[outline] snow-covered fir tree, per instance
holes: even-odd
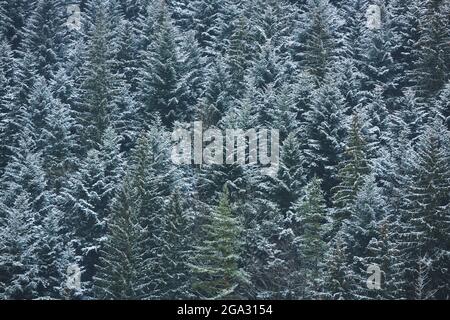
[[[203,299],[449,299],[450,85],[450,3],[446,0],[57,0],[0,0],[0,299]],[[226,129],[254,130],[275,129],[279,130],[279,162],[274,175],[264,175],[261,152],[256,163],[197,163],[177,165],[171,160],[173,128],[191,130],[193,121],[202,121],[204,131],[213,128],[226,133]],[[190,147],[210,148],[212,141],[191,141]],[[373,271],[379,272],[381,289],[372,289]],[[73,286],[67,281],[80,272],[80,285]],[[244,141],[247,161],[254,141]]]

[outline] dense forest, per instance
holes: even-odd
[[[450,299],[450,0],[69,0],[0,0],[0,299]],[[248,164],[216,165],[175,165],[171,159],[172,130],[198,120],[206,127],[222,129],[278,128],[280,137],[280,167],[275,176],[261,175],[261,166]],[[367,12],[372,7],[380,8],[379,27],[369,27]],[[374,287],[366,282],[378,270],[381,283]]]

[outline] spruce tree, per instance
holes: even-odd
[[[186,120],[190,121],[194,120],[195,108],[200,98],[204,95],[205,87],[206,61],[195,38],[195,34],[191,32],[187,34],[182,46],[180,64],[181,65],[180,72],[179,92],[180,96],[179,100],[180,104],[186,108],[185,112],[187,116]]]
[[[58,64],[60,61],[62,53],[63,32],[62,28],[67,28],[64,24],[65,18],[63,15],[63,3],[59,0],[40,0],[35,2],[31,16],[26,20],[26,24],[22,32],[23,41],[19,50],[25,53],[32,52],[37,73],[47,79],[51,79],[60,66]]]
[[[303,166],[303,158],[298,140],[296,137],[295,133],[290,133],[283,143],[281,153],[280,166],[276,180],[274,184],[274,188],[272,197],[284,215],[292,204],[297,201],[300,196],[301,190],[305,182],[305,176]]]
[[[12,136],[17,128],[13,120],[15,115],[17,115],[16,109],[16,105],[14,102],[14,70],[16,65],[11,48],[8,42],[0,36],[0,114],[1,118],[0,123],[0,155],[0,174],[6,165],[10,151],[7,146],[12,146],[13,137]]]
[[[82,287],[78,288],[71,288],[67,287],[68,274],[67,270],[78,262],[78,258],[72,246],[70,240],[71,232],[64,223],[64,214],[53,202],[45,217],[40,225],[41,229],[40,237],[36,244],[39,261],[39,276],[43,279],[39,294],[39,299],[70,299],[82,294]]]
[[[450,48],[448,41],[450,37],[448,16],[450,12],[450,8],[445,1],[437,0],[431,0],[421,3],[418,14],[420,18],[419,33],[419,40],[414,44],[413,53],[416,58],[413,71],[414,79],[414,85],[421,96],[426,98],[432,96],[442,89],[448,79],[449,70]]]
[[[330,196],[332,188],[337,185],[337,177],[338,165],[342,158],[342,153],[344,149],[344,141],[346,134],[344,111],[344,99],[334,83],[329,83],[318,89],[313,93],[311,110],[307,111],[303,128],[304,132],[304,144],[305,164],[308,169],[308,177],[316,176],[322,179],[324,191],[328,200]]]
[[[251,52],[249,29],[249,22],[246,17],[241,15],[233,21],[233,30],[230,39],[230,43],[226,51],[226,59],[230,76],[232,96],[237,99],[241,98],[245,90],[244,81],[250,66],[250,61],[249,56]]]
[[[300,33],[294,41],[298,49],[294,51],[294,59],[299,61],[300,67],[304,69],[314,80],[316,84],[322,83],[333,62],[335,58],[337,47],[337,35],[338,17],[336,9],[328,0],[308,0],[306,3],[306,11],[302,17],[305,24],[302,28],[298,28]]]
[[[396,275],[389,272],[394,267],[392,264],[393,258],[387,236],[390,236],[384,232],[386,227],[387,217],[385,210],[386,205],[380,189],[376,184],[374,176],[368,175],[364,180],[357,194],[353,207],[353,212],[344,227],[351,258],[349,262],[355,275],[355,288],[353,292],[355,299],[378,298],[385,298],[389,297],[388,292],[377,292],[377,290],[367,288],[366,282],[369,276],[366,272],[370,266],[378,266],[382,272],[382,286],[386,286],[386,280]]]
[[[368,157],[372,159],[378,157],[383,147],[386,145],[384,133],[387,132],[388,122],[387,124],[388,116],[388,109],[386,104],[386,100],[383,96],[384,91],[383,91],[382,87],[377,86],[368,94],[363,104],[361,114],[363,125],[363,134],[367,142],[367,147]]]
[[[381,29],[373,29],[366,27],[363,30],[361,45],[362,49],[361,66],[361,71],[364,75],[363,90],[370,92],[378,86],[382,88],[385,97],[389,106],[394,96],[399,94],[396,90],[397,85],[396,80],[396,65],[392,56],[394,44],[394,38],[391,24],[392,22],[384,1],[380,0],[375,3],[378,7],[381,13]],[[365,10],[368,8],[367,3]]]
[[[369,171],[369,166],[366,154],[366,143],[361,133],[361,124],[357,115],[353,115],[352,123],[346,148],[346,158],[342,163],[338,173],[339,183],[333,190],[333,204],[336,210],[335,215],[336,221],[338,225],[344,220],[349,218],[352,214],[352,207],[354,204],[358,192],[364,183],[365,174],[366,176]]]
[[[321,297],[328,300],[337,300],[350,299],[352,293],[354,288],[354,278],[356,277],[349,266],[349,258],[348,247],[344,239],[345,237],[344,233],[340,231],[329,245],[329,249],[325,256],[325,274],[323,278],[323,283]]]
[[[114,52],[111,41],[116,38],[113,37],[111,22],[107,6],[108,5],[97,0],[93,0],[89,3],[90,15],[87,17],[91,20],[89,24],[86,56],[83,61],[82,71],[82,84],[80,89],[79,114],[79,121],[83,126],[83,144],[89,148],[98,148],[101,143],[103,133],[110,124],[110,114],[112,110],[112,104],[117,86],[117,78],[112,73],[112,68]]]
[[[437,108],[443,117],[447,125],[447,128],[450,129],[450,82],[447,83],[447,84],[441,92],[437,101]]]
[[[192,297],[190,283],[191,270],[188,266],[188,262],[190,251],[190,247],[189,240],[192,236],[190,223],[189,212],[186,207],[185,202],[177,190],[171,197],[171,199],[164,211],[164,223],[162,258],[160,262],[162,270],[161,289],[161,293],[160,298],[173,300]]]
[[[221,34],[222,33],[223,17],[222,7],[220,3],[216,1],[204,0],[195,0],[189,5],[191,23],[192,23],[191,27],[196,33],[196,38],[201,48],[204,55],[209,56],[215,55]]]
[[[204,227],[204,237],[201,242],[195,245],[193,254],[189,264],[191,266],[194,277],[193,289],[199,297],[212,299],[235,298],[239,298],[239,292],[240,288],[246,281],[246,274],[241,268],[241,240],[240,236],[242,231],[238,217],[234,215],[230,205],[228,188],[225,186],[217,208],[212,213]]]
[[[320,179],[313,178],[305,187],[303,196],[297,201],[293,205],[287,214],[287,223],[293,232],[292,246],[294,255],[291,257],[299,267],[299,272],[304,281],[296,294],[300,297],[309,299],[318,298],[322,289],[322,281],[324,274],[324,262],[325,254],[328,248],[326,237],[329,227],[330,219],[326,205]]]
[[[171,126],[175,120],[182,120],[186,115],[186,110],[180,107],[180,98],[179,85],[180,77],[179,50],[176,41],[176,32],[169,14],[165,6],[158,12],[157,18],[159,23],[155,30],[154,39],[147,49],[144,54],[143,61],[144,65],[141,69],[141,75],[142,81],[139,95],[144,108],[144,112],[145,118],[149,121],[152,114],[159,113],[162,118],[163,122],[166,126]]]
[[[1,20],[2,30],[3,28],[4,35],[11,45],[13,50],[17,50],[21,44],[23,39],[23,35],[22,31],[26,24],[27,19],[30,17],[34,4],[33,2],[22,0],[14,1],[16,0],[4,0],[1,7],[4,10],[2,18],[4,17],[7,19]]]
[[[77,149],[76,145],[78,137],[76,133],[76,123],[73,114],[68,105],[56,100],[55,103],[52,103],[44,121],[45,121],[42,137],[45,144],[43,147],[43,157],[44,165],[50,186],[55,192],[59,192],[64,182],[77,166],[77,158],[76,153]]]
[[[441,119],[437,118],[426,129],[417,145],[417,155],[411,179],[412,183],[407,194],[407,205],[403,213],[403,218],[409,220],[409,225],[404,231],[403,236],[404,246],[408,245],[406,257],[407,268],[405,273],[411,284],[417,281],[418,274],[417,263],[425,256],[430,259],[429,282],[429,288],[436,290],[432,298],[441,299],[446,297],[448,290],[449,282],[447,269],[449,244],[446,238],[449,226],[448,222],[449,210],[449,178],[450,174],[448,156],[449,136],[445,133],[445,129]],[[409,287],[406,295],[413,299],[413,288]]]
[[[25,190],[18,194],[13,204],[9,205],[2,204],[0,230],[0,268],[0,296],[4,299],[34,299],[39,297],[39,289],[45,280],[39,277],[38,239],[40,238],[41,229],[37,223],[39,219],[36,212],[32,208],[30,195]]]
[[[100,257],[98,267],[98,271],[94,278],[94,289],[95,297],[99,299],[118,299],[123,300],[144,298],[149,295],[149,291],[147,279],[150,274],[150,270],[148,269],[146,247],[144,243],[145,239],[148,235],[147,230],[142,227],[139,216],[140,206],[140,201],[133,189],[132,184],[126,181],[117,197],[112,204],[112,212],[108,222],[108,227],[107,238],[100,252]]]

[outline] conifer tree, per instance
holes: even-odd
[[[305,183],[305,178],[303,166],[303,160],[300,145],[296,137],[295,133],[290,133],[284,142],[281,152],[280,166],[277,178],[275,182],[273,198],[276,203],[277,203],[283,214],[287,211],[292,204],[297,201],[300,195],[301,189]]]
[[[313,178],[305,187],[303,196],[297,201],[293,205],[288,213],[286,219],[288,224],[292,229],[294,236],[292,243],[295,255],[292,259],[300,266],[299,272],[304,280],[303,284],[297,293],[301,297],[309,299],[313,298],[317,298],[321,291],[322,282],[320,283],[324,274],[324,260],[327,249],[326,235],[328,232],[330,220],[328,214],[320,179]]]
[[[368,94],[367,98],[363,103],[361,114],[363,124],[363,128],[362,128],[364,136],[367,142],[367,147],[368,157],[372,159],[378,157],[382,149],[386,144],[384,134],[387,130],[388,125],[387,121],[388,115],[388,109],[386,104],[386,100],[383,96],[384,91],[383,91],[382,87],[377,86]]]
[[[32,52],[37,74],[42,76],[47,79],[51,79],[56,71],[61,66],[57,65],[61,58],[62,50],[63,32],[62,28],[65,28],[63,12],[63,3],[59,0],[40,0],[35,3],[31,16],[26,20],[26,24],[23,29],[22,34],[23,41],[19,50],[23,52]]]
[[[143,60],[144,64],[141,73],[142,81],[140,91],[141,102],[143,103],[145,119],[149,120],[152,114],[159,113],[162,118],[163,122],[166,126],[171,126],[175,120],[182,120],[186,114],[184,109],[180,108],[181,98],[179,90],[180,73],[179,54],[178,46],[175,40],[175,29],[169,14],[165,6],[159,11],[157,17],[159,24],[155,30],[154,39],[144,54]]]
[[[193,235],[190,232],[190,223],[186,207],[177,190],[171,197],[168,207],[164,211],[165,216],[163,221],[164,225],[163,238],[164,245],[162,252],[163,256],[160,263],[162,271],[161,288],[161,293],[160,298],[173,300],[191,297],[190,277],[191,275],[188,265],[190,250],[189,238]]]
[[[12,153],[11,158],[0,181],[1,186],[4,191],[0,197],[5,205],[10,206],[14,204],[16,197],[23,193],[27,193],[28,201],[30,208],[37,218],[43,218],[48,207],[49,202],[47,186],[47,182],[43,168],[43,164],[42,153],[36,147],[34,136],[33,128],[25,127],[18,137],[18,143],[17,147],[12,148]],[[43,222],[38,219],[37,223]]]
[[[228,298],[239,298],[239,294],[240,286],[246,282],[246,274],[241,268],[241,227],[238,218],[233,214],[229,200],[229,192],[225,185],[218,207],[213,212],[206,225],[204,225],[204,237],[201,243],[196,244],[190,263],[194,277],[193,290],[197,293],[198,297],[219,299]]]
[[[151,271],[148,269],[146,248],[144,241],[148,235],[147,230],[142,227],[139,216],[140,206],[139,198],[136,196],[131,183],[125,182],[120,192],[112,205],[112,212],[108,224],[108,238],[100,252],[98,271],[94,278],[94,290],[96,298],[103,299],[119,299],[123,300],[144,298],[149,295],[148,280]]]
[[[44,279],[39,278],[38,240],[40,236],[40,227],[36,224],[39,219],[36,212],[32,208],[31,203],[32,199],[26,191],[22,191],[17,197],[12,205],[2,204],[0,230],[0,269],[0,296],[4,299],[34,299],[39,297],[38,291]]]
[[[3,20],[1,24],[3,29],[4,35],[9,42],[13,50],[17,50],[19,47],[23,39],[23,35],[22,31],[25,25],[27,20],[31,14],[34,4],[33,2],[22,0],[15,1],[11,0],[3,0],[2,7],[4,11],[2,18],[7,18]]]
[[[450,81],[444,88],[441,92],[437,101],[437,108],[440,113],[443,117],[445,122],[446,122],[448,128],[450,129]]]
[[[385,122],[387,123],[387,130],[383,130],[386,132],[387,140],[394,141],[400,137],[410,142],[415,143],[422,132],[424,124],[427,120],[428,116],[425,106],[420,100],[412,89],[409,89],[404,92],[404,96],[398,101],[399,105],[399,109],[389,114]]]
[[[330,244],[330,247],[325,256],[325,275],[323,278],[322,292],[320,295],[325,299],[337,300],[350,299],[354,286],[353,280],[355,277],[349,265],[349,260],[348,247],[344,239],[344,233],[341,231],[338,233]]]
[[[230,75],[224,62],[219,58],[207,68],[205,90],[202,98],[196,108],[196,113],[198,117],[202,119],[205,125],[217,125],[220,120],[224,116],[231,106],[230,79]]]
[[[178,85],[180,94],[180,104],[186,108],[185,112],[187,115],[187,120],[191,121],[194,119],[195,107],[204,93],[205,89],[205,78],[204,80],[206,65],[206,61],[195,38],[195,34],[191,32],[187,34],[182,47],[181,58],[180,63],[182,67],[180,69],[180,81]]]
[[[395,0],[388,3],[388,11],[392,14],[391,23],[392,33],[395,40],[392,50],[392,57],[397,65],[397,78],[398,88],[411,87],[414,83],[414,78],[413,71],[416,58],[414,48],[419,39],[420,21],[420,1],[414,0],[410,1],[406,0]]]
[[[81,257],[80,268],[84,271],[81,280],[87,296],[91,296],[92,292],[92,278],[95,273],[95,266],[98,262],[98,251],[100,247],[100,242],[104,234],[105,221],[101,219],[102,213],[104,211],[102,197],[104,190],[102,182],[103,178],[103,172],[102,163],[99,158],[99,152],[96,150],[90,150],[86,157],[81,163],[75,172],[73,172],[63,186],[59,200],[58,200],[60,208],[66,213],[65,223],[72,237],[71,241],[73,244],[76,255]]]
[[[302,19],[307,26],[300,29],[300,33],[294,43],[301,49],[294,50],[294,59],[299,61],[302,68],[304,68],[309,75],[314,78],[316,84],[322,83],[335,58],[337,46],[337,35],[338,17],[335,7],[327,0],[308,0],[306,3],[306,11]]]
[[[115,65],[116,72],[120,74],[132,93],[136,92],[138,88],[139,82],[137,77],[140,64],[139,63],[139,54],[138,50],[139,46],[139,41],[136,29],[130,21],[125,20],[120,23],[117,29],[117,47],[116,57],[117,61]]]
[[[235,98],[241,98],[245,90],[244,81],[249,69],[250,63],[249,55],[251,53],[249,29],[249,23],[245,16],[240,16],[233,21],[233,31],[230,37],[230,42],[226,52],[226,59],[230,76],[232,95]]]
[[[331,190],[337,183],[337,166],[341,159],[344,146],[344,141],[346,134],[344,111],[344,99],[335,84],[329,83],[316,90],[313,95],[311,109],[305,114],[305,122],[303,127],[305,143],[304,149],[305,157],[305,164],[309,169],[307,173],[308,177],[317,176],[323,180],[323,188],[328,200]]]
[[[83,125],[83,144],[89,148],[98,148],[101,143],[103,133],[110,124],[110,114],[112,110],[112,104],[117,86],[117,79],[112,73],[112,60],[114,53],[111,42],[113,38],[112,28],[110,18],[108,11],[107,4],[100,2],[96,0],[92,0],[89,7],[91,15],[89,18],[91,22],[88,30],[87,51],[81,71],[83,80],[80,92],[80,118],[79,122]]]
[[[419,38],[414,46],[413,53],[415,57],[415,67],[413,71],[414,79],[414,84],[420,95],[426,98],[435,94],[443,87],[448,80],[449,68],[450,47],[448,43],[450,36],[448,16],[450,12],[450,8],[445,1],[437,0],[430,0],[422,3],[419,10],[418,14],[420,18],[419,32]]]
[[[383,89],[384,96],[389,106],[391,100],[396,94],[400,94],[396,90],[397,85],[396,80],[396,66],[392,55],[394,44],[394,38],[391,24],[392,22],[386,8],[385,1],[380,0],[375,3],[379,8],[381,15],[381,29],[363,28],[363,38],[361,42],[362,51],[361,63],[362,61],[361,71],[364,75],[363,90],[370,91],[374,89],[378,86]],[[365,10],[368,8],[367,3]]]
[[[339,183],[333,190],[333,202],[336,209],[335,216],[338,225],[342,220],[350,218],[352,214],[352,206],[354,205],[357,194],[364,182],[365,175],[367,175],[369,171],[369,166],[366,154],[366,144],[361,133],[361,124],[357,115],[353,115],[352,124],[349,134],[346,150],[346,158],[342,163],[338,173]]]
[[[276,87],[280,80],[280,75],[282,67],[279,56],[275,52],[275,47],[269,39],[265,44],[262,45],[261,51],[256,61],[253,65],[251,72],[252,75],[255,79],[255,84],[258,89],[266,89],[267,86],[271,84]]]
[[[45,217],[42,221],[40,238],[37,241],[37,251],[39,259],[39,277],[43,279],[42,283],[39,289],[39,299],[63,299],[72,298],[82,294],[82,287],[78,288],[67,288],[68,273],[67,270],[78,262],[78,258],[70,242],[70,237],[71,233],[64,223],[64,214],[53,202]]]
[[[411,284],[416,282],[418,278],[417,263],[425,256],[430,259],[430,268],[429,275],[430,287],[436,291],[433,297],[437,299],[444,298],[448,291],[449,281],[446,269],[449,246],[446,236],[449,226],[448,222],[449,210],[449,178],[450,174],[448,156],[449,137],[445,130],[441,119],[437,118],[426,128],[417,145],[417,157],[411,179],[412,183],[407,194],[407,205],[403,213],[404,222],[409,221],[409,225],[404,230],[403,235],[404,246],[411,244],[407,247],[405,276]],[[413,288],[409,287],[406,293],[408,297],[413,298]]]
[[[1,118],[0,123],[0,155],[0,173],[6,165],[9,153],[8,146],[12,146],[12,136],[15,132],[16,127],[12,120],[16,114],[16,106],[13,102],[14,86],[14,76],[15,62],[11,48],[8,42],[0,36],[0,114]]]
[[[345,225],[346,236],[349,247],[349,252],[351,256],[350,265],[355,275],[355,286],[353,293],[357,299],[376,298],[390,297],[388,295],[384,295],[376,290],[369,290],[366,284],[368,277],[367,271],[370,266],[378,266],[383,273],[381,276],[384,281],[382,286],[386,286],[386,279],[392,280],[393,273],[390,272],[393,267],[393,259],[388,236],[385,232],[387,217],[385,210],[385,203],[381,193],[381,190],[376,184],[374,176],[370,175],[366,176],[357,194],[353,207],[353,212]]]
[[[64,182],[77,166],[77,160],[76,153],[77,149],[76,145],[78,138],[76,131],[77,126],[75,120],[69,107],[61,102],[56,100],[54,104],[51,104],[47,115],[46,115],[43,133],[43,140],[45,144],[43,148],[44,167],[47,175],[50,187],[58,194]]]
[[[214,1],[195,0],[188,6],[191,13],[192,24],[191,28],[196,31],[196,38],[205,55],[210,56],[215,55],[221,34],[223,32],[222,28],[223,22],[223,9],[221,3]]]

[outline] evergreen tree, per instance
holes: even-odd
[[[355,59],[347,58],[343,60],[338,62],[335,67],[331,72],[338,79],[337,82],[340,90],[345,99],[346,109],[346,115],[350,115],[355,112],[359,112],[361,108],[361,105],[364,100],[364,96],[366,92],[362,90],[362,83],[365,76],[359,71],[357,66],[358,64]]]
[[[105,216],[103,213],[106,208],[103,207],[104,203],[102,197],[104,190],[102,182],[103,178],[103,165],[99,158],[99,152],[95,150],[91,150],[80,164],[76,171],[72,173],[63,186],[59,200],[58,200],[60,208],[66,213],[65,224],[69,230],[76,255],[81,257],[80,268],[84,271],[81,280],[87,296],[91,295],[92,278],[95,273],[95,266],[98,262],[98,251],[100,248],[100,243],[104,234],[105,221],[103,220]]]
[[[32,128],[25,127],[23,131],[18,137],[18,146],[11,149],[12,153],[11,158],[0,181],[1,186],[4,191],[0,197],[6,206],[12,206],[19,195],[23,193],[27,194],[27,200],[31,210],[36,215],[37,223],[41,223],[49,204],[49,200],[47,186],[47,182],[43,168],[42,153],[37,149]]]
[[[10,44],[13,50],[18,49],[23,39],[22,31],[27,21],[31,14],[33,8],[35,4],[32,2],[24,0],[12,1],[14,0],[3,0],[1,6],[4,11],[2,17],[2,18],[6,18],[1,20],[2,30],[4,35]]]
[[[0,228],[0,261],[0,296],[4,299],[33,299],[39,297],[39,287],[42,286],[44,279],[39,277],[38,238],[39,240],[41,229],[37,224],[38,219],[37,214],[32,208],[31,203],[32,199],[26,190],[16,196],[17,197],[12,205],[2,205],[1,221]]]
[[[276,54],[274,45],[268,39],[267,43],[263,44],[258,58],[254,64],[251,71],[252,77],[254,77],[255,84],[258,89],[266,89],[268,85],[272,84],[276,87],[280,80],[280,73],[283,71],[279,55]]]
[[[388,239],[382,237],[389,236],[383,233],[383,228],[386,228],[387,216],[384,210],[385,203],[381,193],[381,189],[377,186],[373,176],[369,175],[364,179],[363,184],[357,194],[353,207],[353,212],[345,226],[347,242],[351,246],[349,251],[352,259],[350,263],[352,269],[355,274],[355,287],[353,293],[357,299],[389,297],[389,293],[377,292],[378,290],[370,290],[366,284],[368,276],[367,272],[370,266],[378,266],[383,273],[385,281],[388,279],[386,275],[393,276],[389,272],[393,266],[391,265],[392,259]],[[386,281],[382,285],[386,285]]]
[[[449,283],[448,274],[446,270],[449,244],[446,238],[448,228],[449,204],[449,181],[448,154],[449,138],[448,134],[443,134],[445,129],[440,118],[436,118],[426,129],[417,145],[417,157],[411,179],[412,183],[407,194],[407,205],[403,213],[403,218],[409,222],[409,226],[404,229],[403,238],[403,244],[407,247],[405,276],[411,281],[409,285],[417,282],[419,276],[417,267],[417,263],[425,256],[430,259],[429,274],[429,287],[436,291],[432,298],[443,299],[447,296]],[[414,288],[409,287],[406,293],[407,297],[414,298]]]
[[[344,144],[345,133],[344,100],[337,87],[333,84],[325,84],[323,87],[318,89],[313,93],[311,110],[308,111],[305,116],[304,133],[305,144],[304,148],[305,158],[305,164],[309,169],[307,173],[309,177],[315,175],[323,180],[323,188],[328,200],[331,190],[337,183],[337,165],[341,161]]]
[[[391,25],[393,36],[395,40],[392,50],[392,57],[397,65],[397,78],[398,88],[411,87],[414,83],[414,76],[412,73],[416,59],[414,47],[419,40],[420,18],[420,1],[415,0],[411,1],[405,0],[395,0],[388,3],[388,9],[392,16]]]
[[[294,11],[293,8],[283,1],[276,1],[272,0],[268,1],[264,0],[256,0],[254,4],[250,2],[250,6],[254,14],[252,18],[256,27],[255,29],[254,36],[260,45],[270,42],[274,48],[280,50],[280,55],[284,50],[285,56],[287,53],[287,45],[289,34],[289,30],[293,27],[291,22],[296,20],[294,19],[290,20]],[[259,10],[254,10],[256,6]]]
[[[305,69],[311,77],[313,77],[317,84],[323,82],[327,73],[335,60],[337,45],[337,36],[339,20],[336,9],[328,0],[308,0],[306,3],[306,11],[302,18],[302,22],[306,25],[298,29],[300,33],[294,41],[298,49],[294,51],[294,59],[299,61],[301,67]]]
[[[202,53],[193,33],[192,32],[187,34],[182,47],[182,57],[180,61],[181,67],[180,74],[181,72],[181,77],[179,85],[179,92],[183,93],[179,99],[181,104],[186,107],[185,113],[187,114],[187,120],[193,120],[193,115],[195,111],[195,107],[200,99],[203,95],[205,90],[205,81],[204,79],[206,62],[201,53]]]
[[[112,205],[112,213],[109,219],[108,228],[108,239],[104,244],[103,248],[100,253],[98,271],[94,278],[94,290],[96,298],[103,299],[119,299],[124,300],[145,298],[149,293],[147,278],[150,274],[150,270],[148,269],[146,247],[144,243],[145,239],[148,235],[147,230],[141,226],[139,217],[140,205],[139,199],[135,195],[135,191],[130,183],[125,182],[122,189]]]
[[[175,120],[182,120],[186,114],[185,109],[181,108],[179,86],[180,77],[179,52],[177,44],[175,41],[176,36],[176,32],[166,7],[163,6],[157,17],[159,24],[154,32],[154,40],[144,54],[143,60],[144,64],[141,73],[142,82],[140,92],[141,100],[144,106],[144,114],[146,119],[150,119],[150,115],[158,112],[161,116],[165,125],[171,126]]]
[[[399,100],[399,109],[388,115],[386,121],[388,130],[386,130],[387,140],[394,141],[401,136],[408,141],[415,143],[422,132],[423,127],[428,115],[423,103],[420,103],[419,99],[416,94],[412,89],[408,89],[404,94],[401,100]]]
[[[285,223],[285,217],[282,215],[274,202],[267,199],[267,190],[263,184],[258,184],[259,188],[255,190],[253,198],[239,204],[236,209],[239,214],[244,220],[245,231],[243,240],[245,241],[244,260],[245,269],[248,273],[250,282],[245,288],[246,296],[259,299],[279,299],[296,297],[295,293],[298,288],[298,266],[291,257],[291,251],[288,243],[291,233],[286,232]],[[285,276],[292,273],[292,277]]]
[[[323,283],[322,287],[323,293],[321,294],[322,298],[327,299],[337,300],[350,299],[355,284],[353,283],[355,276],[349,266],[349,259],[348,248],[344,239],[344,233],[340,231],[338,233],[330,244],[330,247],[325,256],[325,275],[323,278]]]
[[[421,97],[428,97],[435,94],[442,89],[448,79],[449,70],[450,48],[448,41],[450,37],[448,16],[450,12],[450,8],[445,1],[437,0],[424,1],[421,5],[419,13],[420,21],[418,33],[419,33],[419,38],[417,42],[414,46],[413,53],[416,58],[414,72],[414,84]]]
[[[292,247],[293,245],[295,256],[291,258],[300,266],[299,272],[304,281],[296,294],[300,297],[309,299],[314,298],[318,298],[322,290],[322,281],[324,274],[324,260],[327,249],[326,234],[327,234],[330,221],[328,214],[320,179],[314,178],[307,184],[304,190],[304,195],[297,201],[293,205],[287,215],[287,222],[293,232]]]
[[[87,45],[88,47],[82,68],[82,84],[80,92],[80,118],[79,122],[83,125],[83,143],[90,148],[98,148],[101,142],[103,133],[110,124],[110,114],[112,110],[112,104],[117,86],[117,79],[112,73],[112,68],[114,52],[112,45],[113,33],[108,9],[106,4],[97,0],[92,0],[89,4],[91,24],[89,24]]]
[[[226,59],[230,76],[232,96],[237,99],[241,98],[245,90],[244,81],[250,66],[250,60],[249,56],[251,52],[249,29],[249,23],[245,16],[240,16],[233,21],[233,31],[230,37],[230,43],[226,51]]]
[[[392,21],[385,4],[385,0],[378,0],[375,4],[379,8],[381,15],[381,29],[373,29],[366,27],[364,30],[361,45],[363,51],[361,59],[361,70],[364,75],[363,90],[368,91],[374,90],[378,86],[383,89],[384,96],[390,106],[390,99],[399,94],[396,90],[397,85],[396,80],[396,65],[392,56],[394,46],[393,42],[394,37],[391,25]],[[367,10],[367,5],[364,10]]]
[[[169,158],[167,144],[170,140],[164,130],[161,121],[156,120],[148,132],[143,132],[139,138],[132,154],[129,168],[133,186],[136,190],[136,195],[141,203],[139,211],[139,215],[142,226],[148,231],[148,236],[145,240],[145,246],[149,249],[147,253],[147,263],[150,269],[151,277],[149,281],[149,293],[148,298],[157,299],[162,299],[164,294],[168,294],[165,290],[165,281],[167,281],[167,275],[164,271],[168,260],[162,261],[167,253],[164,239],[166,222],[165,213],[174,183],[173,171],[169,162]]]
[[[6,14],[6,2],[7,1],[4,0],[0,1],[0,17],[1,21],[0,26],[0,35],[5,36],[8,28],[11,24],[11,20],[10,19]]]
[[[361,114],[361,116],[363,123],[363,128],[364,136],[367,142],[367,147],[368,157],[372,159],[378,157],[382,149],[386,144],[384,134],[387,130],[388,124],[387,122],[388,118],[388,110],[383,94],[383,89],[377,86],[368,94],[367,98],[363,103]]]
[[[77,150],[76,144],[78,136],[75,132],[77,127],[76,123],[69,106],[64,104],[59,101],[55,101],[51,105],[45,120],[43,131],[43,140],[45,144],[43,148],[44,167],[49,181],[49,185],[54,191],[59,192],[64,182],[76,167],[78,160],[75,153]]]
[[[139,54],[138,50],[139,46],[139,41],[136,28],[135,28],[132,23],[126,20],[121,22],[117,29],[117,44],[116,61],[114,70],[123,77],[123,79],[129,88],[130,92],[134,93],[138,90],[139,81],[137,77],[139,69]]]
[[[299,142],[294,133],[290,133],[283,143],[283,146],[281,152],[280,166],[274,188],[274,193],[272,196],[284,215],[292,204],[297,201],[300,195],[301,189],[305,183],[303,164],[303,160]]]
[[[162,252],[163,256],[161,260],[161,266],[163,270],[162,275],[162,285],[160,298],[173,300],[191,297],[190,276],[190,269],[188,266],[188,262],[190,251],[189,238],[193,235],[189,232],[190,228],[190,223],[186,208],[177,190],[172,196],[168,205],[165,210],[163,239],[164,245]]]
[[[72,246],[71,245],[69,236],[72,235],[64,223],[64,213],[51,203],[51,207],[42,222],[41,229],[41,233],[39,239],[36,244],[39,258],[39,277],[43,279],[39,294],[39,299],[69,299],[82,294],[82,288],[67,288],[68,275],[67,270],[78,261]]]
[[[369,166],[366,154],[366,144],[361,133],[361,126],[360,121],[357,115],[353,115],[352,124],[349,134],[349,138],[346,149],[346,158],[342,163],[338,173],[339,183],[333,190],[333,203],[336,209],[335,217],[338,224],[352,215],[352,207],[354,204],[358,192],[364,183],[365,174],[366,176],[369,171]]]
[[[227,298],[239,298],[239,294],[240,286],[246,282],[246,273],[242,270],[240,265],[241,249],[241,229],[239,219],[234,215],[230,206],[228,189],[225,185],[218,207],[213,212],[208,222],[204,227],[204,237],[203,241],[195,246],[190,265],[195,278],[193,288],[199,297],[220,299]]]
[[[212,0],[195,0],[189,3],[190,19],[191,19],[190,26],[196,33],[196,38],[205,56],[214,55],[217,48],[222,31],[223,19],[223,4],[220,2]]]
[[[444,119],[447,124],[447,128],[450,128],[450,81],[444,88],[441,93],[438,100],[437,101],[437,108],[441,114],[444,118]]]
[[[15,115],[17,115],[16,110],[16,106],[13,102],[14,84],[14,76],[15,62],[11,48],[7,41],[0,37],[0,113],[0,142],[0,174],[6,165],[10,152],[7,147],[12,145],[12,136],[15,132],[16,127],[13,121]]]
[[[56,71],[59,67],[58,63],[61,57],[62,51],[63,32],[62,28],[66,27],[64,17],[63,3],[59,0],[39,0],[35,2],[31,16],[26,20],[26,24],[21,32],[23,40],[19,50],[23,52],[32,52],[37,74],[41,75],[47,79],[51,79]]]
[[[206,86],[203,98],[198,103],[196,113],[202,119],[205,125],[217,125],[220,120],[225,114],[231,106],[230,76],[225,64],[221,59],[217,59],[207,70],[206,75]]]

